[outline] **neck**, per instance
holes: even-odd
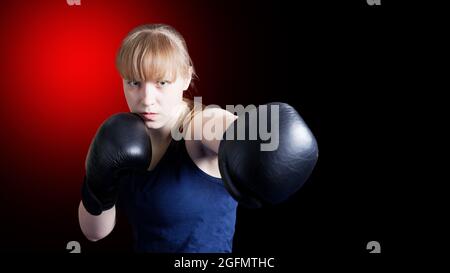
[[[180,124],[180,118],[186,114],[187,106],[183,102],[180,106],[175,109],[171,118],[163,127],[156,129],[149,129],[150,139],[151,137],[152,142],[159,143],[167,143],[171,141],[172,139],[172,135],[171,133],[172,129],[179,128]]]
[[[156,129],[149,129],[149,134],[152,142],[158,143],[165,142],[169,142],[172,137],[171,136],[171,129],[164,126],[164,127]]]

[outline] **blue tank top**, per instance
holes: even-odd
[[[237,203],[226,190],[221,179],[209,175],[198,168],[187,153],[184,140],[178,141],[172,140],[164,155],[152,171],[134,171],[129,173],[121,180],[120,193],[117,208],[123,210],[127,216],[133,231],[134,243],[134,250],[139,252],[180,253],[222,253],[231,252],[235,227]]]

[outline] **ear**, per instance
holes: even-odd
[[[193,69],[191,65],[189,68],[188,75],[188,76],[185,80],[184,86],[183,87],[183,91],[185,91],[189,88],[192,78]]]

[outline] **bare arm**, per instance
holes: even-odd
[[[114,206],[110,209],[102,212],[100,215],[96,216],[92,215],[88,212],[86,210],[81,202],[80,202],[78,211],[78,215],[80,227],[83,233],[87,239],[94,242],[99,240],[105,237],[110,234],[113,229],[115,225],[116,211]]]

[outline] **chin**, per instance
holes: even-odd
[[[150,129],[158,129],[164,126],[163,125],[161,122],[155,121],[145,121],[145,125]]]

